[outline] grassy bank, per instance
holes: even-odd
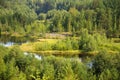
[[[62,42],[62,39],[38,39],[38,41],[34,42],[25,43],[20,46],[21,49],[26,52],[35,53],[43,55],[52,55],[50,54],[57,55],[78,55],[85,54],[96,55],[99,51],[104,50],[108,52],[113,54],[115,53],[119,53],[120,51],[120,43],[111,42],[107,43],[102,43],[102,44],[98,46],[97,50],[85,52],[84,50],[80,49],[79,50],[79,45],[77,41],[74,45],[76,44],[77,45],[76,50],[74,47],[74,50],[72,46],[72,42],[70,43],[64,42],[64,39]]]

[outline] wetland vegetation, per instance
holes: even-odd
[[[120,80],[120,22],[120,0],[0,0],[0,80]]]

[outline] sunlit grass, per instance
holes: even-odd
[[[112,42],[110,43],[105,43],[100,46],[99,45],[99,50],[104,50],[110,53],[116,53],[120,52],[120,43],[116,43]]]
[[[47,42],[51,44],[55,43],[59,40],[61,39],[38,39],[39,43],[42,42],[40,43],[45,42]]]
[[[97,50],[95,51],[83,52],[83,50],[55,50],[49,49],[49,47],[48,46],[50,46],[51,48],[52,45],[57,44],[58,40],[59,41],[63,39],[39,39],[35,42],[31,42],[22,44],[20,47],[23,51],[35,53],[39,54],[48,55],[53,54],[58,55],[71,54],[71,55],[74,54],[81,54],[85,53],[93,55],[97,55],[96,54],[100,52],[98,51],[104,50],[110,53],[119,53],[120,51],[120,43],[111,42],[105,43],[101,43],[103,44],[99,45]],[[46,44],[46,47],[48,47],[48,48],[43,49],[45,50],[39,50],[39,48],[37,49],[35,48],[40,47],[40,48],[45,47],[45,46],[42,46]]]
[[[32,52],[33,50],[33,43],[27,43],[23,44],[20,46],[21,50],[25,51],[29,52],[27,51]]]

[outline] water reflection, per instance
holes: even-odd
[[[10,42],[2,43],[1,41],[0,45],[7,47],[13,46],[15,43],[14,42]]]
[[[86,65],[90,68],[94,67],[93,66],[93,62],[92,61],[90,62]]]
[[[34,53],[23,52],[25,53],[23,54],[27,56],[28,55],[33,55],[36,59],[41,60],[42,58],[43,57]]]
[[[24,43],[28,41],[35,41],[36,39],[37,38],[33,38],[29,36],[12,36],[9,34],[2,34],[0,37],[0,42],[3,43],[13,42],[16,43]]]

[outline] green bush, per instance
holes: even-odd
[[[42,56],[41,60],[36,59],[34,55],[32,54],[24,55],[22,51],[16,46],[10,49],[6,48],[0,46],[1,47],[0,49],[2,49],[6,50],[4,56],[1,55],[0,57],[0,80],[99,80],[119,80],[120,78],[120,64],[119,66],[120,60],[120,55],[119,53],[113,54],[109,54],[104,51],[99,53],[99,54],[95,56],[92,62],[92,66],[90,67],[86,66],[86,64],[82,64],[85,62],[80,62],[79,58],[69,58],[50,56]],[[4,51],[0,51],[0,54],[2,54]]]
[[[36,43],[35,46],[35,50],[38,51],[43,51],[48,50],[52,50],[52,45],[50,43],[46,42],[41,42],[43,43]]]
[[[66,44],[64,40],[60,40],[62,41],[55,42],[57,43],[53,45],[53,50],[62,50],[60,51],[64,50],[63,51],[67,49],[67,48]]]
[[[119,54],[111,54],[107,53],[104,51],[103,51],[101,52],[97,55],[96,56],[93,61],[93,64],[92,69],[93,73],[97,76],[98,79],[103,80],[103,79],[106,80],[119,80],[120,77],[119,76],[120,74],[119,73],[120,69],[119,71],[120,67],[120,66],[116,64],[119,64],[119,58],[120,60]]]
[[[79,44],[79,49],[81,49],[85,51],[86,52],[91,51],[95,51],[97,49],[98,45],[95,39],[92,35],[88,34],[88,30],[83,30],[80,37]]]

